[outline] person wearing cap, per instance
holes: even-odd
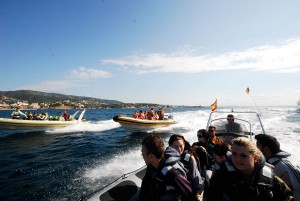
[[[287,158],[290,154],[281,150],[280,148],[280,144],[276,138],[270,135],[264,134],[259,134],[255,136],[257,148],[262,152],[266,159],[268,163],[272,164],[274,167],[274,173],[279,177],[293,190],[294,196],[296,201],[300,201],[300,172],[299,167],[295,167]]]
[[[228,114],[227,118],[227,122],[228,122],[225,126],[227,132],[229,132],[238,133],[243,132],[243,131],[240,124],[235,122],[234,121],[234,116],[232,114]]]

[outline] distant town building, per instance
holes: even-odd
[[[41,108],[39,104],[40,103],[31,103],[28,107],[28,108],[33,109],[40,109]]]

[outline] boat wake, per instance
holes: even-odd
[[[46,132],[52,134],[68,133],[87,132],[100,132],[113,129],[120,127],[120,125],[116,123],[112,120],[107,120],[103,121],[99,121],[91,122],[93,121],[88,121],[82,124],[77,124],[72,126],[61,128],[56,128],[51,130],[47,130]]]

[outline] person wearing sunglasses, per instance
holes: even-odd
[[[239,133],[243,132],[243,130],[240,124],[233,121],[235,120],[233,115],[232,114],[228,114],[227,117],[227,124],[225,126],[227,132]]]
[[[194,142],[192,145],[194,148],[197,154],[200,161],[201,171],[201,175],[204,176],[206,176],[202,174],[205,174],[206,170],[208,170],[212,169],[214,162],[214,155],[213,151],[215,144],[211,141],[210,134],[204,129],[200,129],[197,133],[198,142]]]
[[[275,175],[273,172],[272,166],[266,163],[263,155],[256,146],[256,144],[248,138],[244,137],[238,137],[233,140],[231,150],[232,153],[230,162],[226,163],[226,169],[222,171],[217,171],[212,177],[206,195],[206,201],[216,201],[223,200],[238,201],[242,200],[261,201],[259,200],[268,201],[273,201],[278,200],[287,201],[291,201],[295,200],[292,192],[285,182]]]

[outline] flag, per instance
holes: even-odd
[[[249,87],[247,87],[246,92],[248,94],[250,94],[250,90]]]
[[[211,110],[214,111],[217,109],[217,98],[216,100],[211,106]]]

